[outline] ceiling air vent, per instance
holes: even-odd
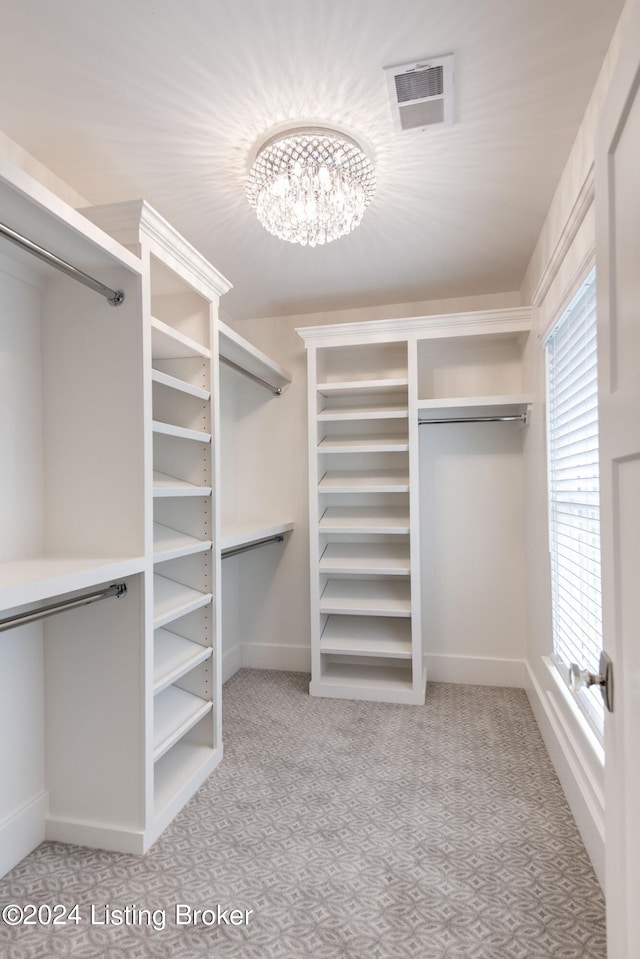
[[[451,54],[413,63],[384,68],[385,72],[395,125],[400,131],[421,130],[434,125],[452,124],[454,120],[454,100],[453,96],[454,84],[454,55]]]

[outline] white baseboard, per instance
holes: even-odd
[[[43,791],[0,823],[0,877],[3,876],[39,845],[45,838],[45,823],[48,807],[48,793]]]
[[[299,646],[279,644],[242,644],[242,666],[248,668],[267,669],[297,672],[311,672],[311,651],[309,646]]]
[[[527,694],[540,731],[600,884],[604,891],[605,871],[605,827],[603,787],[597,776],[600,759],[584,734],[559,690],[543,689],[528,664],[527,669],[528,679]]]
[[[49,817],[46,821],[46,840],[69,843],[111,851],[140,855],[145,851],[145,837],[142,831],[118,829],[107,825],[65,820],[61,818]]]
[[[427,673],[429,681],[469,684],[503,686],[524,688],[526,684],[526,665],[524,660],[517,660],[476,657],[435,655],[427,657]],[[301,672],[311,672],[311,647],[279,644],[244,644],[242,646],[242,663],[238,663],[237,654],[239,647],[234,647],[233,672],[241,667]],[[229,678],[226,674],[228,657],[231,666],[231,652],[223,658],[223,678]]]
[[[243,658],[242,645],[237,645],[222,655],[222,682],[223,684],[242,668],[243,662]]]
[[[524,660],[452,655],[426,655],[428,682],[437,682],[525,688],[526,684],[526,664]]]

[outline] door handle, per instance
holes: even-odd
[[[600,656],[599,667],[599,673],[595,674],[585,669],[581,669],[577,663],[571,663],[569,667],[569,678],[571,690],[576,693],[583,687],[599,686],[605,706],[609,712],[613,712],[613,665],[609,656],[603,651]]]

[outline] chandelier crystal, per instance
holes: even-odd
[[[270,233],[289,242],[313,246],[330,242],[352,231],[359,223],[374,194],[375,176],[371,162],[359,145],[349,137],[333,130],[304,128],[280,134],[267,141],[258,152],[247,181],[247,196],[261,223]]]

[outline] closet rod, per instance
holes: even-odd
[[[5,225],[0,223],[0,234],[51,266],[82,283],[96,292],[104,296],[111,305],[118,306],[125,300],[125,293],[121,290],[114,290],[55,255],[51,253]]]
[[[222,559],[227,558],[264,545],[283,542],[284,538],[283,534],[276,534],[276,535],[266,538],[241,546],[230,548],[227,550],[222,549]]]
[[[423,419],[419,420],[419,426],[427,425],[442,424],[477,423],[482,422],[508,422],[515,421],[525,423],[527,422],[527,414],[519,414],[517,415],[491,416],[477,417],[466,417]]]
[[[282,394],[282,390],[278,387],[274,387],[273,385],[225,357],[220,354],[220,361],[232,369],[251,379],[270,390],[275,396],[279,396]]]
[[[125,583],[115,583],[106,588],[71,599],[47,605],[35,610],[19,614],[0,620],[0,632],[22,625],[39,620],[70,609],[90,604],[111,597],[121,598],[127,594],[127,587]]]

